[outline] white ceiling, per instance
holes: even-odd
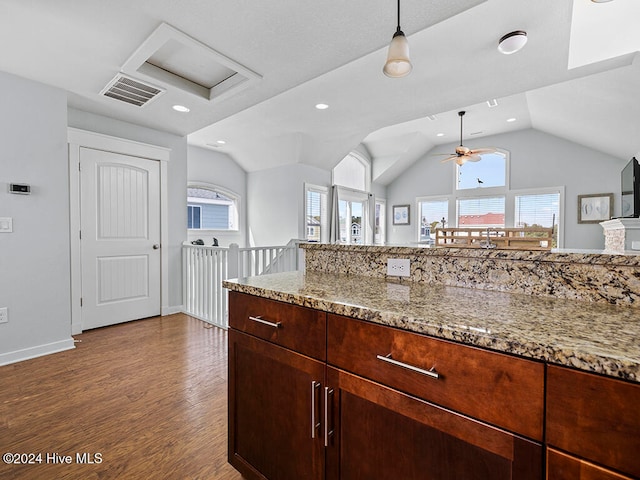
[[[562,1],[548,0],[402,0],[401,25],[409,40],[414,69],[408,77],[393,80],[381,74],[387,46],[395,29],[397,3],[392,0],[311,1],[129,0],[0,0],[0,70],[68,90],[70,107],[189,137],[189,143],[227,153],[248,172],[296,162],[329,168],[362,142],[373,158],[375,180],[385,185],[434,146],[459,142],[458,110],[465,109],[465,145],[479,146],[477,138],[505,131],[533,127],[624,159],[640,151],[640,60],[636,60],[640,42],[631,25],[640,15],[638,0],[618,0],[600,5],[587,0]],[[135,71],[133,75],[167,90],[143,107],[134,107],[98,94],[117,73],[127,69],[154,31],[166,23],[220,57],[229,59],[258,76],[247,87],[221,98],[210,100],[172,84]],[[497,39],[515,29],[527,30],[529,41],[522,51],[508,57],[496,51]],[[171,110],[173,104],[187,105],[191,110],[187,115]],[[498,99],[498,107],[488,108],[485,100]],[[315,110],[315,103],[329,103],[327,110]],[[585,31],[602,35],[598,43]],[[224,146],[210,147],[223,139]]]

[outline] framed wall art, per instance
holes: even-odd
[[[393,207],[393,225],[410,225],[410,205],[397,205]]]
[[[602,194],[596,194],[578,195],[578,223],[597,223],[611,219],[613,215],[613,202],[614,200],[613,193],[606,193]]]

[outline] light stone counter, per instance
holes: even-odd
[[[399,282],[395,279],[330,272],[308,271],[275,274],[227,281],[223,284],[228,289],[369,321],[494,350],[607,375],[640,383],[640,309],[631,307],[564,298],[519,294],[422,282]]]

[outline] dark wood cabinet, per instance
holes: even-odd
[[[547,479],[552,480],[633,480],[631,477],[625,476],[594,464],[548,447],[547,452]]]
[[[549,366],[547,373],[547,408],[546,425],[547,443],[551,446],[612,470],[617,471],[635,478],[640,478],[640,385],[557,366]],[[548,463],[548,479],[569,479],[574,480],[592,478],[588,476],[572,476],[568,474],[561,476],[557,473],[555,463]],[[580,470],[588,470],[585,466]]]
[[[469,416],[541,442],[543,437],[544,375],[545,368],[543,363],[492,352],[386,326],[329,314],[327,321],[327,362],[332,365]]]
[[[248,479],[291,480],[319,480],[324,478],[324,443],[312,415],[318,420],[321,415],[321,387],[325,373],[325,364],[321,362],[240,332],[229,330],[229,462]]]
[[[420,334],[236,292],[230,292],[229,369],[229,462],[249,480],[508,480],[626,480],[640,477],[640,385],[446,341]]]
[[[354,480],[358,479],[377,480],[511,480],[538,480],[542,478],[542,446],[536,443],[372,381],[329,366],[327,380],[329,391],[329,412],[327,460],[327,480]]]
[[[229,367],[229,382],[228,423],[229,433],[228,454],[229,462],[248,479],[291,480],[320,480],[324,478],[325,453],[319,422],[322,414],[321,391],[325,379],[326,331],[326,313],[238,293],[230,292]]]

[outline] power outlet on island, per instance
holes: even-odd
[[[389,258],[387,261],[387,276],[393,276],[406,277],[410,276],[410,259],[395,259]]]

